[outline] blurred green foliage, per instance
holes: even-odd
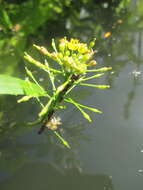
[[[26,47],[31,36],[34,34],[35,38],[39,38],[42,34],[40,27],[44,25],[45,25],[46,28],[46,23],[51,20],[54,21],[60,18],[62,18],[63,14],[63,9],[66,7],[70,6],[71,0],[63,0],[62,2],[57,0],[31,0],[27,1],[1,1],[0,4],[0,40],[0,53],[1,60],[3,60],[3,62],[10,62],[14,63],[12,68],[16,68],[14,66],[16,62],[18,62],[21,55]],[[0,68],[3,73],[7,72],[11,74],[13,72],[7,68],[6,70],[5,67],[0,67]],[[0,65],[2,64],[1,62]]]
[[[72,28],[78,27],[82,27],[80,23],[82,23],[82,16],[85,21],[87,13],[89,14],[93,9],[98,10],[98,8],[108,8],[112,15],[115,11],[119,12],[126,5],[129,0],[95,0],[77,0],[79,1],[71,0],[61,0],[63,1],[55,0],[1,0],[0,3],[0,63],[0,67],[1,73],[5,73],[12,74],[15,70],[18,74],[17,66],[21,65],[20,64],[22,55],[24,50],[31,44],[36,41],[44,42],[58,34],[58,36],[62,37],[69,34],[74,36]],[[100,30],[102,26],[98,25],[98,21],[96,24],[96,31]],[[95,26],[90,25],[91,26],[95,31]],[[12,67],[8,65],[11,61]],[[89,24],[83,27],[88,28]],[[96,17],[94,14],[93,18]]]
[[[3,51],[5,54],[11,50],[12,52],[12,48],[15,48],[17,53],[22,53],[26,45],[26,43],[30,35],[34,35],[37,39],[38,38],[44,34],[41,33],[45,31],[43,31],[43,26],[45,29],[47,33],[51,25],[53,25],[55,21],[59,22],[63,19],[65,19],[68,13],[69,9],[71,9],[73,5],[75,9],[74,2],[71,1],[73,0],[61,0],[63,1],[55,0],[31,0],[27,1],[1,1],[0,4],[0,40],[0,47]],[[78,7],[81,3],[85,4],[91,2],[89,1],[83,0],[78,2]]]

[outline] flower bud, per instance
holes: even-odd
[[[48,51],[45,47],[41,46],[38,46],[34,44],[33,46],[37,49],[43,54],[49,56],[47,57],[51,57],[51,53],[49,52]]]
[[[92,48],[95,44],[96,38],[94,38],[93,41],[90,42],[89,47],[90,48]]]
[[[88,65],[89,66],[93,66],[97,65],[97,62],[94,60],[93,60],[89,62]]]
[[[68,51],[65,52],[66,56],[70,56],[70,51],[66,50]]]
[[[67,46],[68,40],[67,42],[66,38],[62,38],[60,41],[59,46],[60,51],[63,52],[64,52]]]

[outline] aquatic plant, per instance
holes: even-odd
[[[25,52],[24,58],[30,63],[41,69],[46,72],[49,77],[51,83],[52,89],[48,91],[43,88],[40,84],[40,82],[36,80],[32,72],[26,66],[25,69],[28,76],[25,80],[18,79],[10,76],[0,75],[0,84],[2,87],[0,91],[1,94],[11,94],[16,95],[20,94],[25,96],[18,100],[18,103],[22,102],[27,101],[32,98],[35,98],[41,106],[41,110],[38,115],[38,120],[30,124],[34,124],[41,123],[41,127],[38,133],[41,134],[46,128],[54,132],[57,137],[61,140],[64,145],[70,148],[68,142],[63,139],[59,132],[59,125],[62,125],[60,117],[55,117],[56,110],[65,108],[62,103],[65,102],[72,104],[80,111],[84,118],[91,122],[91,117],[86,113],[85,109],[98,113],[102,113],[100,110],[83,105],[78,103],[70,97],[70,92],[78,85],[98,88],[103,89],[109,88],[109,85],[101,85],[86,83],[86,81],[103,76],[105,71],[110,70],[112,67],[107,67],[97,68],[97,64],[93,57],[95,52],[94,53],[93,47],[95,43],[95,39],[88,44],[82,43],[77,39],[72,39],[68,40],[65,36],[65,38],[61,38],[57,47],[53,38],[52,43],[53,52],[49,52],[45,47],[36,45],[34,43],[33,47],[37,49],[45,58],[44,64],[41,62],[33,58],[32,56]],[[47,103],[45,104],[42,102],[41,97],[47,98]],[[5,88],[4,81],[9,81],[7,88]],[[92,73],[92,76],[88,77],[86,73]],[[33,81],[31,83],[30,79]]]

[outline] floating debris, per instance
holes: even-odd
[[[130,73],[136,78],[138,78],[142,73],[142,72],[138,70],[135,70]]]
[[[122,24],[124,22],[120,19],[118,20],[117,21],[118,24]]]
[[[39,78],[40,83],[41,82],[44,81],[44,78],[40,77],[42,78]]]
[[[46,127],[52,130],[57,130],[58,126],[62,124],[61,122],[61,118],[59,117],[54,117],[49,121],[48,122],[46,125]]]
[[[111,36],[111,32],[107,32],[103,34],[104,39],[105,38],[109,38]]]
[[[109,5],[108,2],[106,2],[102,4],[103,8],[106,8],[104,9],[108,8]]]
[[[12,27],[12,31],[17,32],[19,32],[21,29],[21,25],[19,24],[15,24],[13,28]]]

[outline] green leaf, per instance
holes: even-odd
[[[84,83],[80,83],[80,85],[85,86],[93,87],[103,89],[110,88],[110,86],[108,85],[97,85]]]
[[[13,26],[9,16],[7,12],[4,10],[2,10],[2,13],[4,24],[6,24],[6,26],[10,29],[12,29]]]
[[[17,95],[21,94],[19,95],[23,95],[24,93],[21,83],[21,80],[16,78],[5,75],[0,75],[0,94],[6,94]]]
[[[45,91],[40,88],[36,84],[29,82],[26,81],[18,78],[6,75],[0,75],[0,94],[18,95],[37,96],[47,96]]]
[[[47,96],[47,95],[44,89],[42,91],[42,87],[40,87],[36,84],[33,83],[28,80],[28,78],[22,82],[23,84],[23,88],[26,95],[30,95],[35,97],[42,96]]]
[[[89,115],[80,107],[78,103],[74,102],[71,98],[69,99],[68,100],[68,101],[67,100],[67,99],[64,100],[68,102],[73,104],[79,109],[79,110],[82,114],[84,118],[88,120],[89,122],[93,122],[92,121]]]

